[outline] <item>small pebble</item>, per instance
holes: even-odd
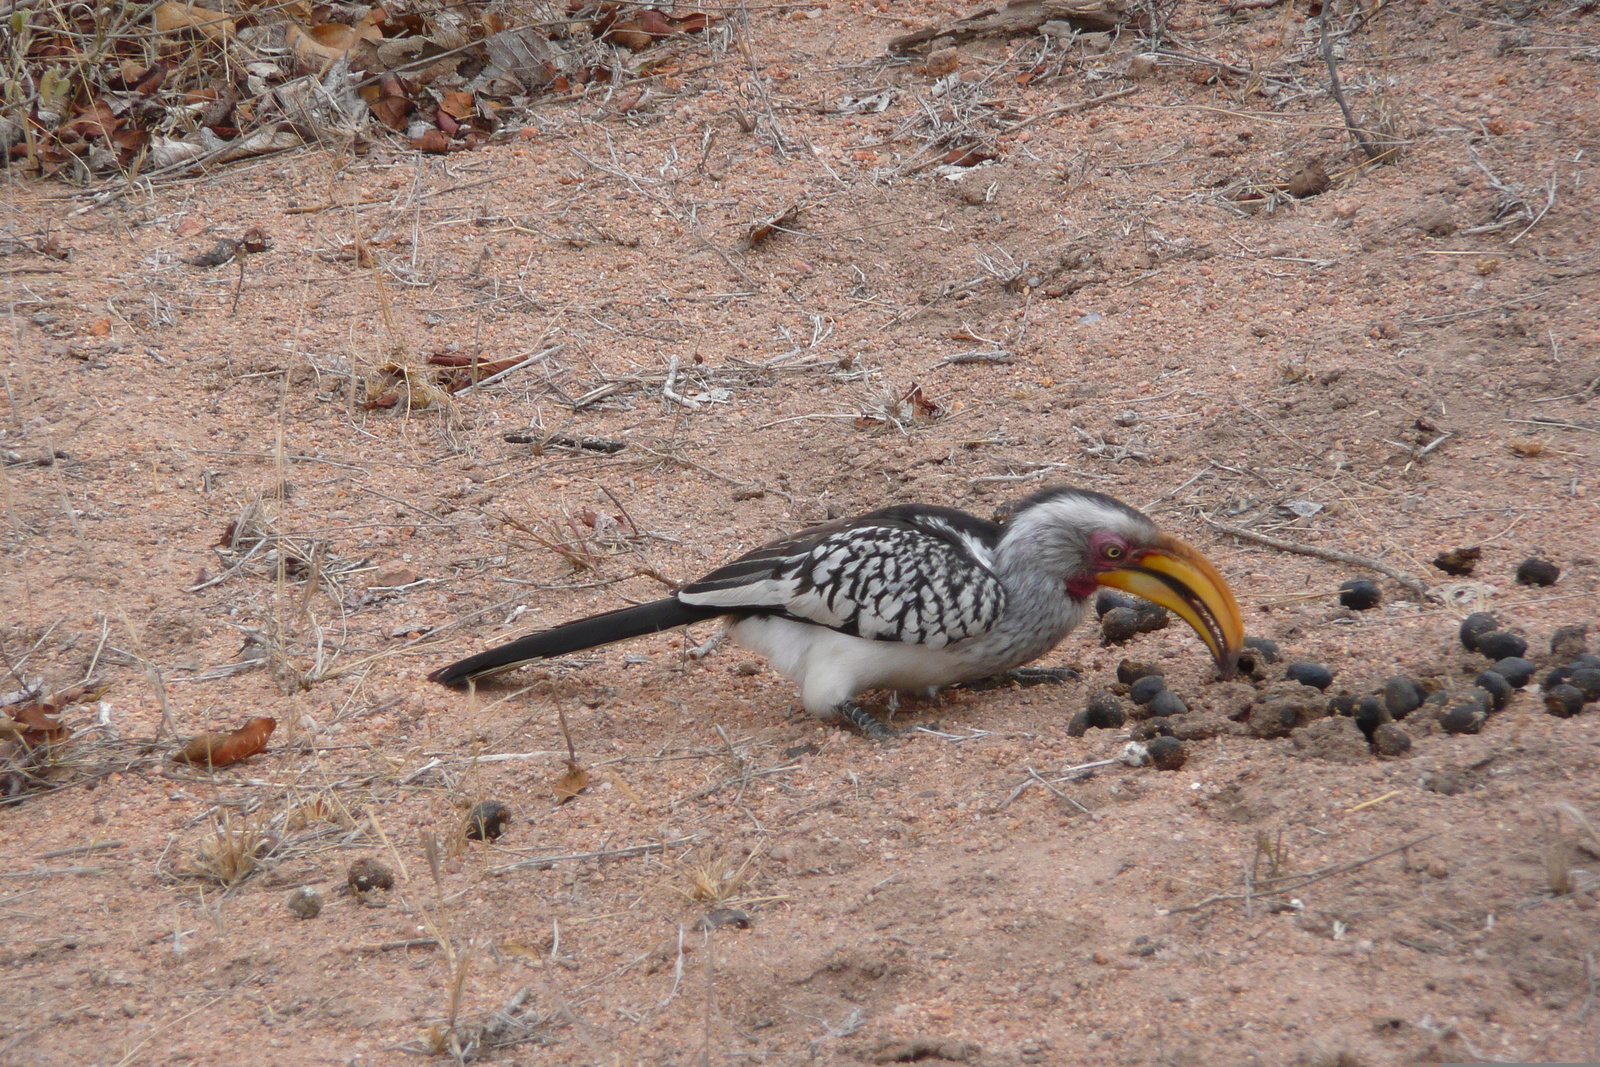
[[[1155,737],[1171,737],[1175,735],[1174,725],[1167,718],[1154,717],[1134,725],[1130,730],[1130,739],[1137,741],[1146,741]]]
[[[1491,699],[1491,709],[1497,712],[1503,709],[1513,693],[1513,688],[1503,675],[1491,669],[1480,673],[1475,680],[1475,685],[1489,694]]]
[[[1285,671],[1285,678],[1324,691],[1332,684],[1333,678],[1331,671],[1319,664],[1301,661],[1289,664]]]
[[[1544,694],[1545,709],[1552,715],[1563,718],[1573,717],[1581,712],[1586,701],[1584,692],[1571,685],[1561,683]]]
[[[1176,771],[1186,763],[1187,755],[1184,743],[1175,737],[1159,736],[1150,740],[1146,746],[1151,763],[1159,770]]]
[[[1118,698],[1108,691],[1100,690],[1091,695],[1084,710],[1089,728],[1114,729],[1122,727],[1126,721],[1126,715]]]
[[[1600,669],[1590,668],[1582,668],[1572,672],[1567,683],[1583,692],[1587,701],[1593,701],[1600,700]]]
[[[1095,600],[1095,609],[1098,617],[1104,617],[1107,613],[1116,608],[1123,607],[1134,608],[1135,604],[1133,599],[1114,590],[1107,589],[1099,592]]]
[[[1441,715],[1439,721],[1442,728],[1447,732],[1453,734],[1474,734],[1480,730],[1486,718],[1486,713],[1481,703],[1475,700],[1466,700],[1452,706]]]
[[[465,835],[469,840],[493,841],[502,835],[512,816],[509,808],[501,802],[490,800],[475,804],[469,812],[466,820]]]
[[[1149,664],[1123,659],[1119,664],[1117,670],[1117,677],[1119,682],[1130,686],[1141,678],[1153,675],[1163,675],[1163,669],[1160,665]]]
[[[1521,689],[1531,681],[1537,669],[1534,663],[1526,659],[1515,656],[1509,656],[1498,660],[1491,666],[1490,670],[1501,676],[1515,689]]]
[[[1384,703],[1391,716],[1396,720],[1401,720],[1422,705],[1423,696],[1420,687],[1410,679],[1400,676],[1395,676],[1386,681],[1383,692]]]
[[[1130,698],[1138,705],[1148,705],[1157,694],[1166,690],[1166,686],[1163,675],[1148,675],[1137,680],[1130,686],[1129,693]]]
[[[366,892],[374,888],[386,890],[392,889],[394,885],[394,878],[392,873],[387,867],[375,860],[368,858],[361,858],[352,863],[347,873],[348,884],[358,892]]]
[[[1382,723],[1376,730],[1372,738],[1373,747],[1379,755],[1392,758],[1404,755],[1412,749],[1412,739],[1404,729],[1395,723]]]
[[[1170,625],[1171,615],[1166,608],[1149,601],[1140,600],[1135,604],[1134,609],[1138,619],[1138,630],[1142,633],[1154,632],[1165,628]]]
[[[1118,607],[1111,610],[1101,617],[1102,637],[1103,643],[1107,645],[1123,643],[1135,636],[1139,631],[1139,616],[1136,610],[1130,607]]]
[[[1460,624],[1459,635],[1462,644],[1468,651],[1475,651],[1477,647],[1477,639],[1481,634],[1498,630],[1499,624],[1495,616],[1486,612],[1479,612],[1468,615]]]
[[[1475,650],[1491,660],[1497,660],[1509,657],[1522,657],[1527,650],[1527,642],[1521,637],[1504,630],[1494,630],[1477,636]]]
[[[299,919],[312,919],[318,916],[323,906],[323,897],[311,886],[301,886],[290,893],[286,901],[286,906],[290,913]]]
[[[1558,627],[1552,635],[1550,642],[1551,654],[1556,657],[1570,657],[1587,653],[1587,637],[1590,627],[1586,623]]]
[[[1184,701],[1169,689],[1163,689],[1148,703],[1148,710],[1156,717],[1168,718],[1185,714],[1188,710]]]
[[[1342,606],[1359,611],[1368,610],[1378,605],[1381,599],[1381,591],[1375,582],[1367,579],[1350,579],[1339,586],[1339,601]]]
[[[1531,586],[1549,586],[1556,583],[1560,575],[1560,568],[1554,563],[1537,557],[1533,557],[1523,561],[1516,570],[1516,580],[1521,584]]]

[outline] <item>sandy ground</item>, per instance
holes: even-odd
[[[1450,736],[1416,712],[1406,757],[1377,759],[1347,718],[1268,738],[1249,716],[1260,682],[1215,683],[1198,639],[1177,626],[1107,649],[1087,625],[1042,662],[1078,666],[1081,682],[903,703],[896,723],[940,728],[878,744],[806,718],[790,685],[732,647],[691,659],[714,625],[574,657],[465,696],[429,684],[429,669],[518,633],[645,598],[781,533],[890,502],[922,500],[979,512],[1054,481],[1112,492],[1203,549],[1234,583],[1251,632],[1335,671],[1333,693],[1370,694],[1397,672],[1456,690],[1487,664],[1455,640],[1466,611],[1493,609],[1545,666],[1554,629],[1596,618],[1600,176],[1594,8],[1510,3],[1391,5],[1350,37],[1342,70],[1357,112],[1410,142],[1390,165],[1357,169],[1303,9],[1181,5],[1167,46],[1239,67],[1133,62],[1135,41],[983,41],[960,48],[952,81],[884,53],[889,37],[962,11],[934,3],[756,9],[744,49],[710,33],[625,110],[596,98],[535,107],[507,142],[442,159],[393,149],[305,151],[92,201],[69,187],[9,180],[0,213],[8,238],[56,237],[63,263],[7,245],[1,641],[11,671],[56,692],[98,675],[110,688],[65,710],[73,735],[0,812],[0,1062],[19,1064],[392,1064],[455,1055],[506,1064],[863,1063],[1313,1065],[1599,1060],[1600,713],[1555,719],[1531,686],[1473,735]],[[1176,773],[1115,765],[1066,781],[1060,770],[1120,753],[1129,731],[1065,729],[1125,656],[1159,663],[1191,705],[1187,764]],[[1382,560],[1432,587],[1427,602],[1386,577],[1375,610],[1340,609],[1333,590],[1364,571],[1223,536],[1206,519]],[[276,718],[268,752],[216,772],[170,762],[174,738]],[[495,383],[449,399],[427,385],[429,355],[547,354]],[[272,248],[213,270],[183,261],[255,225]],[[1256,193],[1317,162],[1333,179],[1324,195],[1263,203]],[[488,799],[511,808],[507,832],[487,846],[462,836],[468,806]],[[1001,157],[947,174],[927,165],[977,134]],[[411,373],[413,404],[367,410],[389,364]],[[395,887],[352,894],[345,872],[361,858],[389,867]],[[1441,549],[1482,548],[1475,576],[1451,579],[1430,564]],[[562,804],[563,716],[588,786]],[[1511,576],[1533,554],[1563,568],[1555,586],[1527,589]],[[622,442],[614,453],[506,441],[527,434]],[[746,230],[799,202],[792,222],[754,249]],[[285,901],[303,885],[321,894],[321,915],[297,919]],[[949,362],[953,354],[997,350],[1011,362]]]

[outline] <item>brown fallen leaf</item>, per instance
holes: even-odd
[[[753,222],[747,230],[745,241],[745,250],[753,250],[763,243],[776,232],[793,223],[805,206],[803,202],[797,200],[790,204],[777,214],[767,219]]]
[[[157,5],[152,12],[153,26],[160,35],[173,34],[188,30],[196,31],[215,42],[224,43],[236,36],[237,26],[233,20],[220,12],[191,4],[182,4],[169,1]]]
[[[569,762],[566,770],[556,782],[554,792],[558,804],[564,804],[575,798],[586,789],[590,781],[589,773],[575,762]]]
[[[188,742],[183,749],[171,756],[174,762],[194,764],[207,764],[214,768],[238,762],[263,751],[276,726],[276,720],[270,717],[251,718],[243,727],[227,733],[202,733]]]

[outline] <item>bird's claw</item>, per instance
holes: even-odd
[[[870,740],[877,741],[885,741],[902,736],[902,732],[890,727],[854,702],[843,702],[836,707],[840,720],[854,727]]]

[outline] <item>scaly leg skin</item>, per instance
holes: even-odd
[[[1081,677],[1075,669],[1061,667],[1019,667],[993,676],[957,683],[949,688],[981,691],[1011,687],[1028,687],[1050,684],[1061,684]]]
[[[902,732],[891,728],[857,704],[852,701],[846,701],[834,706],[840,721],[853,726],[871,741],[885,741],[902,736]]]

